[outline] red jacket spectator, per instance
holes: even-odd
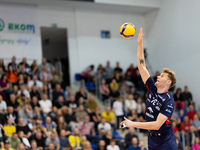
[[[184,117],[184,121],[182,122],[180,127],[181,131],[184,131],[186,133],[190,132],[190,128],[192,125],[190,121],[189,122],[189,118],[190,117],[186,116]]]

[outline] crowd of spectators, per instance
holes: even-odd
[[[129,130],[125,137],[120,137],[117,131],[120,122],[124,116],[133,121],[145,121],[145,109],[146,89],[143,83],[138,70],[133,64],[124,72],[117,61],[116,68],[111,68],[109,60],[105,67],[99,65],[96,72],[93,64],[80,73],[81,78],[87,81],[95,82],[97,75],[101,82],[97,87],[101,95],[92,93],[88,94],[82,85],[78,91],[73,91],[71,87],[66,87],[61,67],[61,63],[58,61],[50,63],[43,57],[42,62],[39,66],[36,60],[33,61],[32,65],[28,64],[25,57],[18,65],[14,56],[11,62],[5,65],[3,59],[0,60],[0,147],[4,150],[23,150],[27,149],[36,150],[120,150],[126,149],[131,150],[145,150],[144,142],[138,138],[134,128],[124,129],[122,130]],[[199,117],[200,113],[200,106],[197,112],[191,95],[186,86],[183,93],[179,87],[174,95],[176,103],[176,109],[172,117],[172,123],[174,131],[177,137],[177,142],[181,148],[182,140],[180,134],[182,130],[184,132],[186,145],[197,149],[199,147],[200,125]],[[102,113],[95,100],[99,97],[106,106]]]

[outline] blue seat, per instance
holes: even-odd
[[[75,75],[75,79],[76,81],[80,81],[81,79],[80,73],[76,73]]]
[[[115,131],[112,132],[113,138],[117,141],[125,139],[124,138],[120,136],[119,132]]]
[[[85,87],[86,85],[87,90],[92,91],[96,90],[95,89],[95,84],[93,82],[87,81],[89,82],[85,82]]]
[[[97,144],[96,146],[96,144],[93,144],[91,145],[92,149],[96,149]]]

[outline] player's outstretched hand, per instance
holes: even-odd
[[[138,45],[142,45],[143,37],[144,36],[143,31],[141,26],[137,40],[138,44]]]
[[[120,124],[120,128],[131,127],[132,127],[133,122],[125,117],[124,118],[124,122],[123,120]]]

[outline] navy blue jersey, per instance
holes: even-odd
[[[173,97],[171,93],[167,91],[164,93],[157,93],[157,89],[155,85],[154,86],[155,82],[150,76],[146,82],[146,83],[148,95],[146,102],[146,110],[145,117],[147,122],[152,121],[156,121],[158,115],[161,113],[166,116],[168,117],[168,118],[165,123],[161,126],[159,130],[151,130],[151,133],[167,133],[167,131],[173,131],[170,119],[174,109],[174,101]]]

